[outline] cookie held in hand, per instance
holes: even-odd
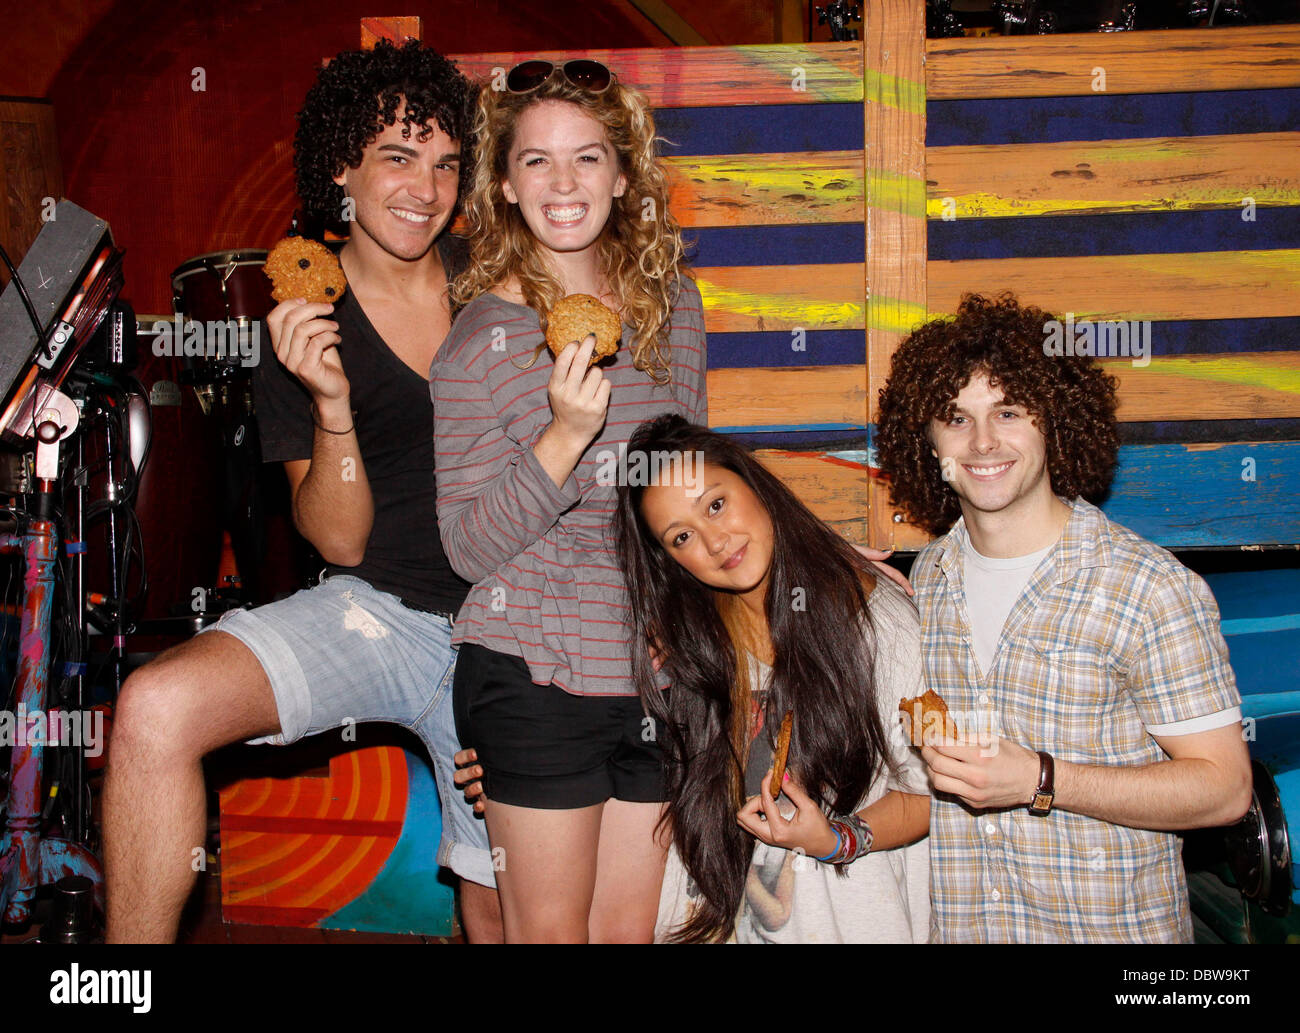
[[[779,796],[782,790],[787,763],[792,733],[793,711],[786,711],[779,730],[777,743],[774,750],[774,757],[772,773],[769,785],[769,793],[775,799]]]
[[[336,303],[345,293],[347,282],[336,255],[323,245],[303,237],[287,237],[278,242],[271,251],[262,269],[273,283],[272,297],[277,303],[301,297],[310,303]]]
[[[899,710],[910,719],[911,727],[910,733],[912,744],[919,749],[925,745],[943,741],[950,741],[959,739],[958,728],[941,696],[932,690],[927,690],[923,695],[900,700]]]
[[[588,334],[596,334],[596,344],[590,365],[616,353],[622,330],[620,317],[595,297],[585,294],[572,294],[559,301],[552,309],[547,320],[546,343],[553,356],[557,356],[570,343],[583,341]]]

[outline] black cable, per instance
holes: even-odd
[[[13,281],[17,288],[37,335],[38,343],[43,354],[47,354],[44,341],[45,331],[40,321],[27,289],[9,256],[2,246],[0,246],[0,258],[9,270]]]

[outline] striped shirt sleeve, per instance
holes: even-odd
[[[438,524],[445,552],[454,570],[472,583],[481,580],[539,540],[581,496],[574,474],[559,488],[541,466],[532,448],[510,438],[504,431],[487,387],[458,364],[450,362],[438,365],[432,384],[435,419],[435,452]]]

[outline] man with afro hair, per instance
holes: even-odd
[[[1213,598],[1204,582],[1162,549],[1112,521],[1093,505],[1108,489],[1118,453],[1115,383],[1090,357],[1054,357],[1043,347],[1052,316],[1003,297],[966,296],[955,318],[927,322],[898,346],[880,401],[878,456],[895,504],[914,522],[939,536],[919,553],[911,573],[921,618],[927,686],[944,698],[961,734],[954,740],[927,726],[922,751],[935,787],[931,826],[932,940],[943,942],[1187,942],[1193,934],[1177,830],[1234,823],[1250,805],[1251,781],[1237,693]]]
[[[109,941],[174,940],[206,836],[203,755],[239,740],[283,743],[326,732],[352,742],[357,721],[388,721],[414,730],[430,752],[443,808],[443,837],[437,859],[461,876],[461,910],[470,941],[500,940],[501,923],[487,834],[451,781],[456,741],[450,694],[455,659],[450,626],[469,588],[446,562],[437,527],[429,367],[452,322],[447,286],[468,261],[464,243],[447,234],[470,163],[472,88],[451,62],[413,42],[339,54],[319,74],[300,113],[295,145],[296,182],[308,223],[344,230],[349,238],[338,255],[349,285],[335,305],[284,300],[266,318],[277,360],[262,362],[254,378],[264,460],[285,463],[295,525],[327,563],[319,585],[254,610],[233,610],[211,628],[130,675],[120,697],[104,804]]]

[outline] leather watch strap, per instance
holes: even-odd
[[[1040,763],[1039,781],[1029,808],[1029,813],[1038,816],[1047,815],[1050,811],[1054,801],[1054,761],[1051,755],[1044,751],[1038,751]]]

